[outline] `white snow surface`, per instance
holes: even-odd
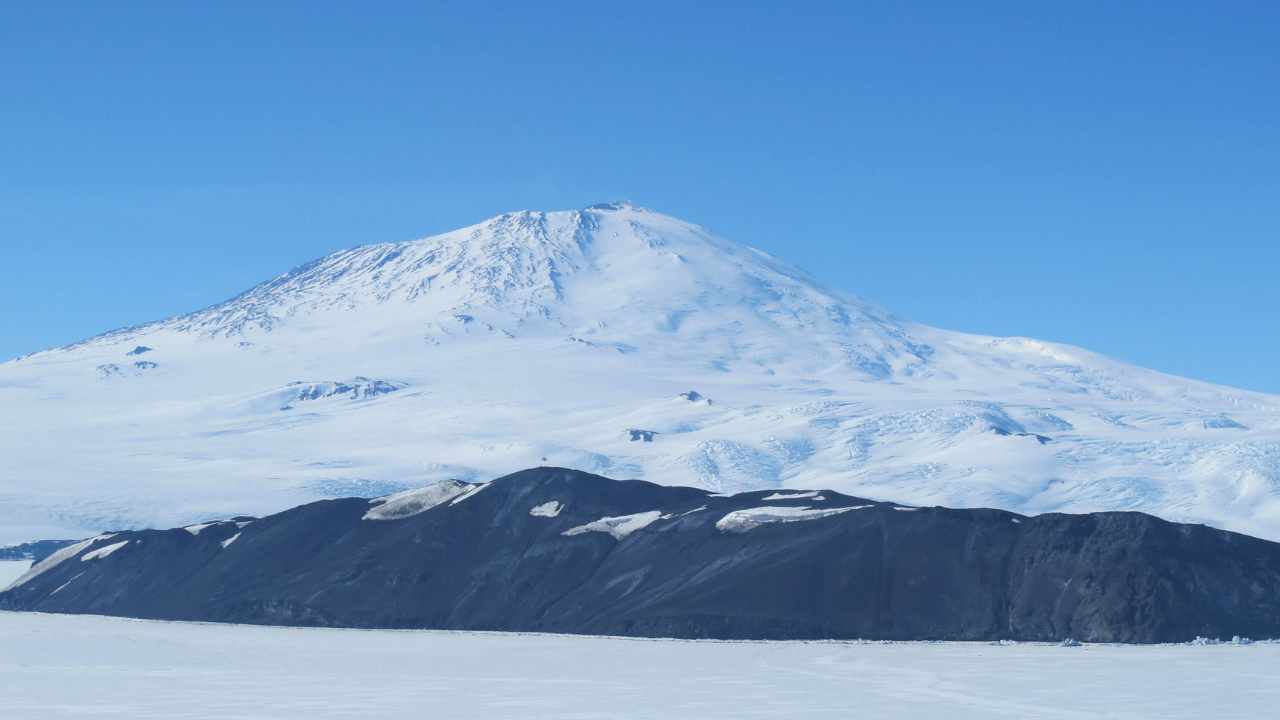
[[[105,558],[128,545],[130,541],[126,540],[120,542],[107,545],[85,554],[79,558],[83,562]]]
[[[236,626],[0,612],[0,709],[13,720],[106,717],[138,719],[253,718],[263,720],[361,718],[409,719],[586,718],[899,718],[1095,720],[1191,720],[1269,717],[1280,702],[1280,644],[1061,647],[1042,644],[799,642],[701,642],[544,635],[418,631],[375,631]],[[282,662],[282,658],[305,658],[307,662]]]
[[[399,520],[416,515],[475,490],[475,485],[455,480],[444,480],[419,488],[402,492],[373,500],[374,506],[363,515],[363,520]]]
[[[208,522],[189,526],[182,528],[193,536],[198,536],[202,531],[220,523],[216,522]]]
[[[529,514],[535,517],[541,517],[552,518],[557,517],[563,508],[563,505],[557,501],[551,501],[534,506],[530,509]]]
[[[874,506],[868,505],[834,508],[816,508],[792,506],[770,506],[742,509],[729,512],[716,523],[717,529],[726,532],[743,533],[767,523],[779,523],[815,520],[857,510],[865,509]]]
[[[25,560],[16,561],[8,560],[0,560],[0,592],[12,583],[27,572],[31,567],[32,563]]]
[[[477,482],[536,465],[560,465],[617,477],[702,487],[713,492],[814,487],[915,505],[992,506],[1029,514],[1053,511],[1139,510],[1280,539],[1280,397],[1163,375],[1069,346],[1031,339],[975,336],[924,326],[817,283],[800,270],[693,224],[631,205],[615,204],[574,211],[509,213],[436,237],[343,250],[274,278],[221,305],[0,364],[0,479],[0,543],[88,534],[104,528],[173,527],[210,517],[266,514],[322,497],[383,495],[448,477]],[[653,442],[630,442],[628,427],[655,431]],[[691,391],[715,403],[680,400]],[[127,353],[146,345],[145,363]]]
[[[767,502],[774,501],[781,501],[805,499],[811,499],[816,501],[820,501],[825,499],[820,493],[820,491],[807,491],[809,492],[789,493],[776,493],[766,496],[762,500]]]
[[[606,533],[618,540],[622,540],[631,534],[650,525],[661,517],[661,512],[656,510],[621,516],[607,517],[561,532],[565,536],[573,536],[590,532],[597,532]]]
[[[238,532],[233,535],[225,540],[221,542],[221,547],[225,549],[237,540],[242,534]]]

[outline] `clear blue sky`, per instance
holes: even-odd
[[[560,209],[623,198],[691,220],[790,260],[825,280],[925,323],[982,333],[1026,335],[1073,343],[1157,369],[1280,393],[1280,2],[947,2],[818,3],[792,9],[686,3],[238,3],[7,3],[0,11],[0,354],[7,357],[214,303],[310,258],[353,244],[414,238],[520,208]]]

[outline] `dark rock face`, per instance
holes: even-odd
[[[0,560],[27,560],[38,563],[61,548],[74,544],[75,540],[42,540],[17,545],[0,547]]]
[[[1209,637],[1280,637],[1280,544],[1200,526],[1178,525],[1137,513],[1023,516],[990,509],[905,508],[831,493],[755,492],[720,498],[700,490],[605,478],[563,469],[538,467],[482,486],[465,486],[434,507],[350,499],[317,502],[252,522],[244,518],[192,530],[126,532],[94,540],[26,582],[0,593],[2,609],[292,625],[537,631],[699,638],[828,638],[1157,642]],[[373,509],[392,519],[363,519]]]
[[[406,384],[358,376],[348,381],[312,382],[290,382],[289,387],[296,390],[295,401],[311,401],[334,397],[347,397],[354,400],[367,399],[395,392],[404,388]]]

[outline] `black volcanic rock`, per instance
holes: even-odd
[[[409,498],[324,500],[257,520],[245,518],[188,529],[118,533],[74,546],[47,561],[42,573],[0,594],[0,609],[315,626],[507,630],[703,638],[826,638],[1160,642],[1200,637],[1280,637],[1280,544],[1201,526],[1176,524],[1138,513],[1022,516],[992,509],[907,508],[828,492],[762,491],[723,497],[695,489],[613,480],[565,469],[538,467],[479,486],[455,483]]]

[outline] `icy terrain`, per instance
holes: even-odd
[[[24,575],[33,563],[25,561],[0,561],[0,590],[6,589],[11,583]]]
[[[1104,646],[998,645],[971,643],[730,643],[416,631],[349,631],[171,623],[74,616],[0,613],[0,715],[17,720],[81,717],[176,718],[515,718],[715,718],[786,717],[969,718],[1154,719],[1267,717],[1280,699],[1280,645],[1158,646]]]
[[[824,488],[907,503],[1000,507],[1024,513],[1134,509],[1280,539],[1280,398],[1157,374],[1075,348],[1027,339],[980,337],[925,327],[823,287],[782,262],[682,221],[631,205],[613,204],[576,211],[511,213],[434,238],[341,251],[289,272],[214,308],[0,363],[0,543],[271,512],[319,497],[394,494],[438,479],[485,480],[522,468],[548,464],[728,492],[752,488]]]

